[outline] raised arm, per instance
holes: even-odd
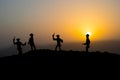
[[[55,36],[55,32],[52,36],[53,40],[55,40],[57,39],[53,36]]]

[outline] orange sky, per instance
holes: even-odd
[[[51,36],[54,32],[60,34],[63,39],[67,42],[76,42],[80,41],[80,42],[85,40],[85,33],[87,32],[91,32],[91,37],[90,37],[92,41],[105,40],[120,40],[119,34],[120,35],[119,29],[120,25],[119,18],[120,20],[120,0],[58,0],[22,0],[18,1],[14,0],[1,0],[0,3],[0,13],[1,11],[0,18],[0,22],[1,32],[0,36],[4,35],[3,39],[1,40],[1,44],[2,43],[8,40],[14,36],[15,36],[19,37],[24,39],[22,40],[27,40],[29,36],[28,37],[29,33],[33,32],[36,36],[37,42],[46,43],[52,42]]]

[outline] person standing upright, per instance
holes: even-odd
[[[90,44],[89,34],[86,34],[86,43],[83,44],[86,45],[86,52],[88,53],[89,52]]]
[[[28,43],[30,45],[31,49],[31,51],[36,50],[36,47],[34,41],[34,36],[32,32],[30,35],[30,37]]]

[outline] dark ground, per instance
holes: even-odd
[[[14,56],[5,57],[0,59],[0,64],[39,64],[37,65],[42,64],[79,64],[77,65],[82,64],[119,64],[120,62],[120,55],[110,53],[104,52],[105,53],[97,52],[92,52],[88,53],[76,51],[63,51],[57,52],[50,50],[39,50],[31,52],[30,52],[23,54],[23,56],[14,55]]]

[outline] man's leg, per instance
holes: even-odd
[[[56,46],[55,49],[55,51],[57,51],[57,47],[59,46]]]

